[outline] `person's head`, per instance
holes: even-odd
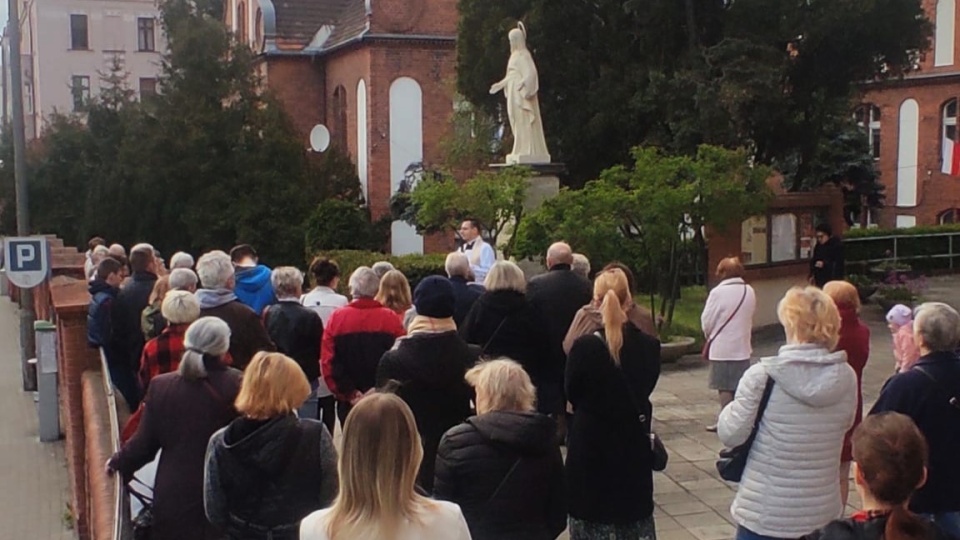
[[[395,268],[390,262],[386,261],[378,261],[372,265],[371,269],[377,274],[378,278],[382,279],[388,272],[395,270]]]
[[[186,268],[175,268],[169,275],[169,281],[171,289],[186,291],[191,292],[195,292],[197,288],[198,278],[196,274],[192,269]]]
[[[311,263],[309,270],[314,280],[315,286],[320,286],[332,288],[336,288],[338,284],[340,273],[340,269],[336,261],[323,257],[316,257]]]
[[[171,289],[168,275],[161,277],[155,282],[148,300],[150,305],[157,303],[162,303],[165,297]]]
[[[126,260],[127,256],[126,250],[123,245],[115,243],[109,246],[108,250],[110,255],[111,256],[120,260]]]
[[[192,269],[195,263],[193,256],[185,252],[177,252],[170,258],[170,267],[172,271],[179,268],[186,269]]]
[[[913,493],[925,483],[927,475],[928,447],[925,438],[911,418],[897,412],[885,412],[867,416],[855,430],[852,437],[853,471],[857,489],[863,500],[871,499],[876,502],[890,507],[892,511],[888,519],[883,537],[888,539],[929,538],[923,534],[915,534],[919,531],[925,532],[923,525],[918,518],[907,511],[906,507]]]
[[[97,264],[96,275],[96,279],[105,282],[113,287],[119,287],[123,280],[123,264],[119,261],[111,257],[106,257]]]
[[[816,239],[818,243],[823,244],[827,242],[831,238],[833,234],[832,228],[829,224],[824,222],[817,225],[815,229],[815,233]]]
[[[179,374],[186,379],[195,380],[208,377],[204,357],[219,359],[229,350],[231,331],[227,323],[217,317],[208,316],[199,318],[189,326],[186,332],[184,342],[185,349],[178,370]]]
[[[907,306],[901,304],[897,304],[890,309],[886,315],[886,319],[890,330],[895,333],[902,327],[910,324],[913,320],[913,310]]]
[[[626,308],[631,298],[631,294],[626,274],[618,268],[612,268],[598,273],[594,281],[594,304],[599,306],[604,328],[605,340],[611,355],[618,366],[620,362],[620,353],[623,343],[623,326],[627,321]]]
[[[241,244],[232,248],[230,252],[230,257],[232,264],[240,268],[253,267],[257,266],[258,262],[258,258],[257,253],[251,245],[247,244]]]
[[[625,276],[627,280],[630,293],[632,297],[637,294],[637,289],[635,277],[631,269],[624,263],[617,261],[613,261],[604,266],[603,271],[614,269],[620,270]]]
[[[861,304],[859,294],[855,286],[846,281],[836,280],[828,282],[824,286],[822,291],[831,298],[839,308],[845,308],[852,309],[859,314]]]
[[[545,260],[547,268],[552,268],[557,265],[562,264],[572,266],[574,261],[573,253],[571,248],[567,243],[561,242],[556,242],[549,247],[546,256],[546,260]]]
[[[458,252],[448,253],[445,262],[445,270],[449,278],[460,277],[469,280],[470,272],[470,264],[468,258],[462,253]]]
[[[375,393],[360,400],[349,413],[343,428],[343,438],[338,467],[340,491],[331,508],[328,525],[328,535],[335,540],[358,538],[382,538],[388,536],[403,520],[414,519],[427,500],[415,492],[415,482],[423,456],[423,449],[413,414],[405,402],[395,394]]]
[[[304,403],[311,393],[310,384],[302,369],[295,361],[283,354],[270,352],[259,352],[252,359],[249,365],[245,368],[240,391],[235,401],[235,406],[238,412],[248,418],[256,420],[265,420],[279,416],[290,414]]]
[[[225,252],[219,250],[215,250],[202,255],[197,263],[197,272],[201,285],[207,289],[233,289],[235,285],[235,270],[230,258]]]
[[[960,341],[960,314],[952,307],[946,304],[938,302],[928,302],[917,307],[914,313],[914,333],[915,341],[921,353],[925,355],[933,352],[950,351],[956,350]]]
[[[302,289],[304,278],[302,273],[298,268],[286,266],[287,267],[278,267],[271,271],[271,284],[277,299],[282,299],[299,298],[302,293]]]
[[[102,237],[96,236],[91,238],[88,242],[88,249],[92,252],[96,247],[101,246],[105,246],[106,242]]]
[[[362,266],[354,270],[349,279],[349,287],[351,296],[355,299],[362,298],[373,298],[377,295],[380,285],[380,280],[374,271],[370,267]]]
[[[729,257],[721,260],[716,269],[716,275],[722,280],[737,278],[743,278],[744,274],[744,267],[738,257]]]
[[[476,404],[477,414],[481,414],[496,411],[530,412],[535,410],[536,400],[536,390],[529,376],[520,364],[507,358],[501,358],[480,363],[468,371],[465,376],[468,383],[476,389]]]
[[[94,265],[96,265],[105,258],[110,256],[109,248],[104,245],[98,245],[93,248],[91,254],[91,258]]]
[[[417,315],[437,319],[444,319],[453,317],[455,311],[456,301],[453,286],[449,280],[440,276],[428,276],[421,281],[416,288],[413,297],[413,305],[415,306]]]
[[[161,304],[161,315],[172,325],[191,324],[199,318],[200,314],[200,305],[195,295],[190,292],[182,290],[171,290],[166,295]]]
[[[579,253],[574,253],[573,258],[572,271],[576,274],[586,279],[589,279],[589,277],[591,266],[589,259],[584,255]]]
[[[380,280],[379,287],[375,299],[385,306],[396,311],[406,311],[412,304],[412,296],[409,283],[403,273],[397,270],[390,270],[384,274]]]
[[[132,272],[137,273],[149,272],[156,273],[157,271],[154,248],[148,244],[137,244],[131,249],[129,262]]]
[[[839,339],[840,317],[838,310],[833,300],[818,288],[809,286],[805,288],[797,287],[790,289],[779,303],[778,308],[778,317],[785,330],[787,341],[794,344],[818,344],[830,350],[834,349]]]
[[[515,263],[508,261],[497,261],[491,268],[484,281],[484,286],[488,291],[507,290],[511,290],[522,293],[526,292],[526,280],[522,271]]]
[[[480,236],[480,225],[478,220],[470,218],[463,221],[460,226],[458,231],[460,236],[464,242],[471,242]]]

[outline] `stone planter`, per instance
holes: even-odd
[[[697,341],[691,337],[676,336],[672,338],[667,342],[661,343],[661,363],[673,363],[683,356],[691,353]]]

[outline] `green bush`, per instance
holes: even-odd
[[[325,250],[374,250],[380,248],[387,233],[386,229],[389,225],[381,221],[372,223],[368,209],[348,201],[336,199],[328,199],[319,204],[309,216],[306,224],[305,239],[307,254]]]
[[[348,293],[348,278],[355,269],[361,266],[371,266],[378,261],[386,261],[391,263],[407,277],[413,290],[423,278],[433,275],[446,275],[444,265],[447,254],[434,254],[394,256],[374,251],[348,250],[328,250],[316,252],[313,256],[324,256],[337,261],[342,275],[338,289],[343,295]],[[313,258],[307,261],[308,266]]]

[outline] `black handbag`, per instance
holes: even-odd
[[[139,500],[142,505],[142,509],[132,521],[133,540],[149,540],[151,536],[154,522],[153,505],[153,499],[136,491],[128,486],[128,490],[129,494]],[[149,488],[135,477],[133,480]]]
[[[748,439],[742,444],[730,449],[720,451],[720,458],[716,463],[716,467],[722,479],[731,482],[740,482],[743,475],[752,445],[757,435],[760,424],[771,395],[774,385],[773,377],[768,377],[758,409],[755,421]]]

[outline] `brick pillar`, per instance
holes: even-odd
[[[86,479],[86,446],[83,413],[82,380],[83,373],[88,370],[100,370],[99,352],[87,346],[87,310],[90,299],[86,282],[58,276],[50,281],[50,297],[55,312],[58,337],[58,350],[59,386],[63,430],[66,438],[66,452],[70,477],[71,495],[70,499],[79,538],[85,540],[90,539],[90,526]]]

